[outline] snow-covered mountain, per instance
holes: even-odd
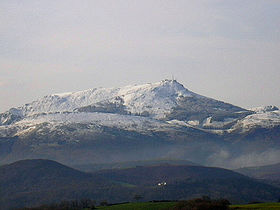
[[[153,118],[160,118],[164,117],[166,113],[170,112],[172,108],[176,106],[180,97],[202,97],[190,91],[185,88],[175,80],[165,80],[157,83],[140,85],[121,87],[123,88],[95,88],[83,91],[49,95],[18,108],[13,108],[8,111],[10,114],[22,117],[43,113],[66,112],[66,111],[71,112],[82,107],[93,106],[99,107],[101,106],[112,105],[119,106],[124,105],[123,109],[128,113],[140,115],[145,112],[148,112]],[[5,122],[2,118],[3,125]]]
[[[86,112],[111,113],[123,115],[143,116],[159,120],[173,120],[175,119],[182,120],[193,125],[197,121],[196,125],[204,125],[209,126],[211,121],[215,120],[228,122],[245,113],[249,112],[244,109],[212,99],[199,95],[190,91],[175,80],[164,80],[160,82],[150,84],[121,87],[123,88],[96,88],[83,91],[49,95],[25,105],[17,108],[12,108],[6,112],[0,115],[0,125],[9,125],[26,118],[35,120],[39,115],[42,120],[42,115],[58,114],[69,113]],[[212,119],[215,114],[223,115],[224,119]],[[230,115],[235,115],[234,117]]]
[[[0,151],[4,151],[0,155],[0,163],[27,157],[47,157],[65,162],[69,155],[69,148],[75,152],[71,154],[76,162],[84,160],[101,162],[112,161],[115,157],[110,157],[114,150],[122,151],[118,159],[126,159],[128,154],[135,159],[139,151],[139,146],[147,148],[142,151],[146,154],[142,158],[147,156],[148,151],[153,150],[154,157],[171,156],[190,159],[194,161],[201,158],[201,163],[213,160],[221,149],[221,145],[230,144],[244,137],[242,143],[253,138],[259,142],[263,141],[262,135],[255,135],[245,138],[244,136],[261,131],[257,129],[265,129],[265,138],[274,140],[280,131],[280,111],[274,106],[260,107],[248,110],[194,93],[175,80],[164,80],[160,82],[116,88],[95,88],[83,91],[49,95],[17,108],[12,108],[0,115]],[[197,148],[198,144],[204,147],[201,152],[196,154],[195,150],[190,151],[189,148]],[[99,155],[92,154],[92,150],[100,151]],[[127,148],[134,148],[135,151],[126,152]],[[178,141],[181,145],[180,155],[178,151]],[[231,146],[226,146],[223,150],[227,151]],[[113,145],[115,145],[115,149],[107,149]],[[80,155],[89,155],[81,159]],[[161,148],[169,148],[167,151]],[[78,150],[83,154],[77,154]],[[241,149],[237,147],[233,150]],[[186,146],[188,150],[184,150]]]

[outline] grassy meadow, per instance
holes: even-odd
[[[99,207],[96,209],[105,210],[167,210],[170,208],[174,207],[176,204],[176,202],[145,202],[141,203],[130,203],[114,205],[110,206]],[[280,203],[261,203],[260,204],[256,204],[236,205],[231,205],[230,208],[231,209],[254,210],[274,210],[278,209],[280,210]]]

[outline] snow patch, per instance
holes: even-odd
[[[193,126],[199,126],[200,122],[197,120],[190,120],[192,121],[188,121],[187,123]]]

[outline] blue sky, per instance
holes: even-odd
[[[29,102],[47,94],[80,90],[98,87],[113,87],[159,81],[173,76],[186,87],[194,92],[238,105],[246,108],[263,105],[275,105],[280,106],[280,63],[280,0],[193,0],[153,1],[89,0],[72,1],[68,0],[53,1],[45,0],[30,0],[24,1],[6,0],[0,2],[0,111]]]

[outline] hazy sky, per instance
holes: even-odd
[[[197,93],[235,104],[246,108],[262,105],[280,105],[280,0],[274,0],[172,0],[166,1],[140,0],[136,1],[130,0],[99,0],[78,1],[62,0],[33,0],[0,0],[0,111],[5,111],[10,107],[24,104],[47,94],[87,89],[95,87],[113,87],[159,81],[173,76],[187,88]]]

